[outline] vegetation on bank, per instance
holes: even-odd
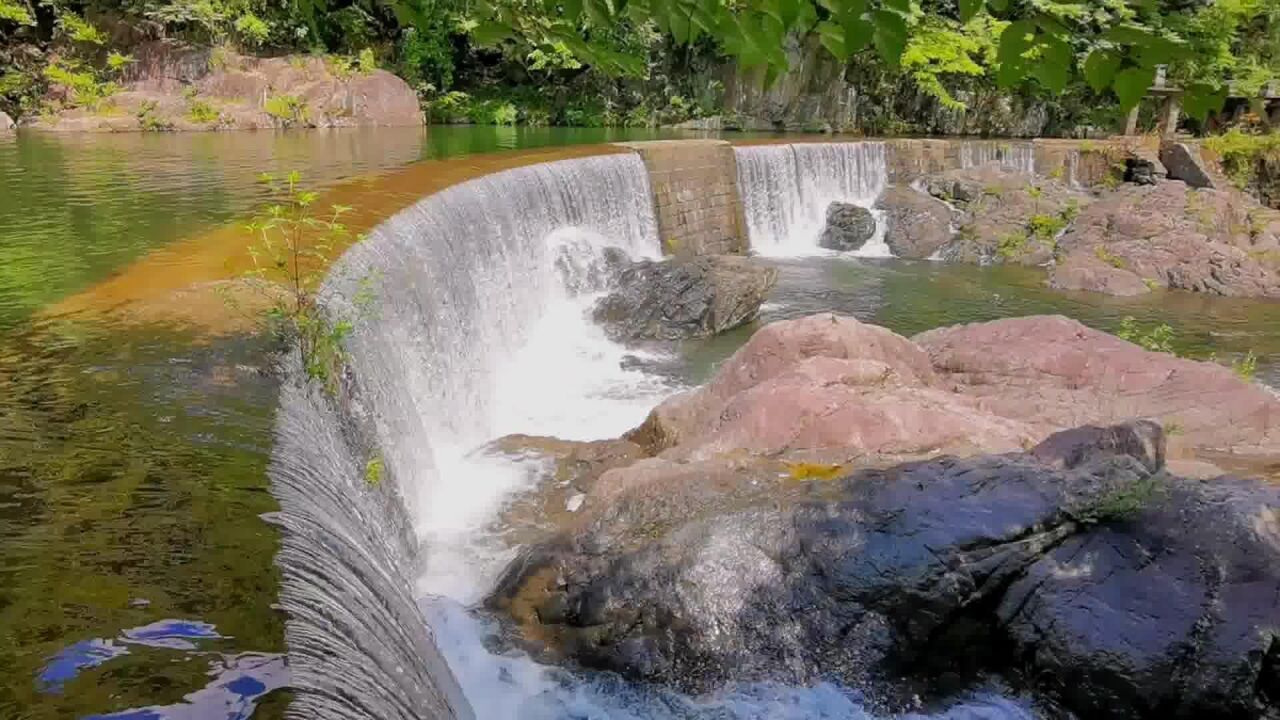
[[[1004,96],[1040,101],[1059,115],[1089,122],[1135,104],[1154,78],[1157,65],[1167,65],[1170,81],[1188,87],[1187,111],[1197,118],[1219,105],[1229,83],[1243,94],[1255,93],[1280,74],[1278,0],[1219,0],[1207,5],[1188,5],[1181,0],[1134,4],[1103,0],[1067,3],[1011,0],[553,0],[533,3],[522,0],[389,0],[383,4],[325,0],[281,4],[255,0],[0,0],[0,108],[18,115],[69,106],[93,107],[116,90],[138,44],[165,37],[263,54],[310,52],[343,58],[359,71],[381,65],[409,81],[438,119],[503,124],[641,125],[677,122],[722,111],[726,63],[754,72],[768,85],[793,67],[806,45],[817,45],[865,93],[883,100],[886,122],[908,122],[926,106],[954,111]]]

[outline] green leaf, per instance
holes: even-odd
[[[1209,114],[1221,110],[1227,94],[1226,87],[1210,85],[1206,83],[1195,83],[1188,86],[1182,99],[1183,108],[1187,115],[1199,121],[1203,122]]]
[[[845,47],[849,56],[867,47],[871,44],[876,28],[872,23],[858,16],[849,15],[845,17],[842,24]]]
[[[1069,78],[1072,64],[1072,54],[1070,46],[1064,41],[1052,36],[1043,36],[1043,42],[1039,45],[1040,55],[1033,71],[1035,76],[1045,88],[1055,93],[1060,93],[1065,87]]]
[[[882,0],[882,4],[885,9],[890,10],[904,16],[910,15],[910,0]]]
[[[1110,87],[1120,63],[1120,57],[1112,51],[1095,49],[1086,58],[1083,69],[1084,77],[1091,88],[1097,92],[1101,92]]]
[[[691,17],[683,3],[673,2],[670,6],[668,17],[668,27],[673,38],[678,45],[687,45],[692,39]]]
[[[1036,29],[1030,20],[1019,20],[1008,25],[1002,33],[999,42],[997,54],[998,69],[997,74],[997,84],[1003,88],[1011,88],[1026,77],[1026,59],[1023,55],[1031,48],[1031,38]]]
[[[988,4],[993,11],[1003,13],[1008,7],[1008,0],[988,0]]]
[[[984,0],[959,0],[959,15],[961,23],[966,23],[978,14],[984,6]]]
[[[511,27],[505,24],[491,21],[483,21],[471,30],[471,36],[480,47],[495,45],[513,36],[513,31]]]
[[[851,54],[846,48],[843,27],[830,21],[821,21],[815,28],[818,34],[820,43],[838,60],[842,62],[847,61]]]
[[[905,19],[896,12],[884,10],[878,10],[873,14],[874,22],[874,32],[873,41],[880,56],[890,67],[897,67],[906,44],[907,38],[907,31]]]
[[[584,5],[587,16],[594,25],[600,28],[608,27],[611,23],[611,9],[606,0],[585,0]]]
[[[1120,102],[1121,109],[1127,111],[1135,107],[1150,87],[1154,80],[1155,72],[1155,67],[1131,67],[1120,71],[1116,74],[1113,84],[1113,88]]]
[[[581,16],[583,9],[583,0],[562,0],[561,5],[564,18],[572,22],[577,22]]]

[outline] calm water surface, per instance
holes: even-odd
[[[288,698],[281,659],[283,619],[275,610],[274,530],[259,517],[275,509],[264,480],[277,388],[264,367],[267,350],[256,340],[240,338],[215,340],[177,331],[143,330],[110,321],[41,320],[38,310],[98,282],[148,251],[231,222],[262,200],[257,174],[297,169],[318,186],[427,159],[506,149],[659,137],[644,131],[488,128],[280,133],[55,136],[23,134],[0,143],[0,545],[0,718],[22,720],[65,718],[278,718]],[[1111,331],[1129,314],[1143,323],[1170,322],[1181,350],[1198,356],[1258,353],[1260,378],[1279,386],[1280,316],[1276,305],[1168,293],[1130,300],[1049,292],[1038,273],[1018,268],[981,268],[918,262],[812,259],[779,263],[781,279],[762,321],[834,309],[910,334],[942,324],[1059,311]],[[692,380],[701,380],[751,332],[746,328],[714,340],[685,346]]]

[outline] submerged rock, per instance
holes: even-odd
[[[777,271],[748,258],[737,256],[700,256],[695,258],[637,262],[619,272],[613,290],[598,302],[593,311],[594,318],[613,339],[623,341],[648,340],[672,340],[711,336],[753,320],[776,280]]]
[[[1165,182],[1152,186],[1127,185],[1108,193],[1083,211],[1057,242],[1063,257],[1051,273],[1050,284],[1056,288],[1135,296],[1157,288],[1179,289],[1216,295],[1280,297],[1280,213],[1263,207],[1241,193],[1215,190],[1195,190],[1180,182]]]
[[[874,215],[866,208],[849,203],[833,202],[827,208],[824,229],[819,239],[819,247],[844,252],[856,251],[875,235],[876,221]]]
[[[613,488],[604,503],[588,499],[579,523],[555,541],[534,548],[512,565],[490,604],[512,613],[527,641],[552,656],[695,692],[708,691],[729,680],[772,680],[798,684],[836,677],[892,704],[896,679],[939,672],[1024,671],[1073,710],[1091,717],[1258,717],[1275,709],[1277,625],[1280,603],[1280,489],[1241,481],[1202,485],[1162,473],[1163,437],[1158,425],[1140,421],[1110,428],[1088,428],[1052,437],[1031,452],[960,459],[949,457],[831,479],[803,480],[777,472],[772,460],[723,456],[686,463],[651,458],[649,482]]]
[[[928,194],[906,186],[894,186],[887,187],[877,200],[876,207],[884,212],[885,232],[885,241],[896,257],[924,259],[930,257],[952,239],[953,212],[947,204]]]

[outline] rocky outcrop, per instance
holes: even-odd
[[[1211,168],[1201,156],[1197,147],[1182,142],[1163,142],[1159,152],[1160,160],[1167,170],[1169,179],[1181,180],[1191,187],[1225,190],[1229,187]]]
[[[648,340],[672,340],[710,336],[741,325],[753,319],[776,280],[777,271],[744,256],[710,256],[637,262],[619,272],[612,291],[598,302],[593,311],[593,316],[613,339],[623,341]]]
[[[0,110],[0,132],[11,130],[16,126],[12,118],[7,114]]]
[[[1183,183],[1170,181],[1151,186],[1126,185],[1104,195],[1096,202],[1083,210],[1057,242],[1063,258],[1049,279],[1052,287],[1130,295],[1141,294],[1160,287],[1229,296],[1280,297],[1280,213],[1264,208],[1239,192],[1192,189]]]
[[[1027,423],[1038,437],[1083,423],[1111,423],[1134,417],[1147,417],[1177,429],[1176,444],[1187,449],[1280,457],[1280,399],[1261,386],[1240,380],[1229,368],[1215,363],[1190,360],[1147,350],[1063,316],[1034,316],[940,328],[913,337],[913,343],[928,355],[941,384],[978,401],[983,409],[1002,417]]]
[[[1031,452],[960,459],[950,457],[829,479],[801,480],[771,472],[768,460],[720,457],[684,464],[654,458],[649,482],[616,490],[605,503],[588,502],[579,522],[558,539],[535,547],[513,564],[490,603],[512,614],[528,644],[546,655],[696,692],[711,690],[728,680],[806,683],[833,677],[863,689],[886,709],[900,709],[913,690],[901,681],[939,671],[970,679],[977,670],[1023,672],[1071,710],[1088,717],[1261,717],[1277,708],[1276,646],[1280,611],[1280,489],[1238,480],[1203,486],[1162,472],[1163,436],[1158,424],[1138,422],[1114,427],[1085,428],[1051,437]]]
[[[876,208],[884,212],[885,242],[896,257],[921,259],[931,257],[952,239],[953,210],[947,204],[928,194],[907,186],[894,185],[886,188],[876,202]]]
[[[1061,316],[1026,317],[932,330],[909,340],[886,329],[832,314],[768,324],[723,364],[709,384],[664,400],[629,437],[652,453],[674,460],[698,460],[724,453],[811,454],[837,463],[927,456],[939,452],[962,454],[1006,451],[1029,446],[1055,431],[1085,423],[1111,423],[1134,417],[1148,417],[1179,428],[1177,443],[1182,450],[1280,456],[1280,400],[1258,385],[1242,381],[1227,367],[1153,352]]]
[[[343,60],[313,56],[258,58],[240,56],[224,49],[194,48],[163,40],[138,49],[139,62],[129,70],[121,90],[105,99],[96,109],[70,108],[32,118],[26,125],[51,131],[102,131],[106,132],[244,129],[292,127],[419,126],[424,120],[415,93],[403,80],[384,70],[362,70]],[[60,92],[55,88],[50,98],[57,100]]]
[[[931,195],[956,207],[960,211],[955,238],[939,252],[943,259],[966,262],[1007,262],[1041,266],[1054,258],[1057,236],[1079,209],[1091,202],[1091,196],[1071,188],[1061,181],[1006,168],[997,163],[988,163],[976,167],[939,173],[922,178],[921,183]]]
[[[828,249],[843,252],[857,251],[876,233],[876,219],[869,209],[851,203],[833,202],[827,207],[824,229],[819,239],[819,246]]]

